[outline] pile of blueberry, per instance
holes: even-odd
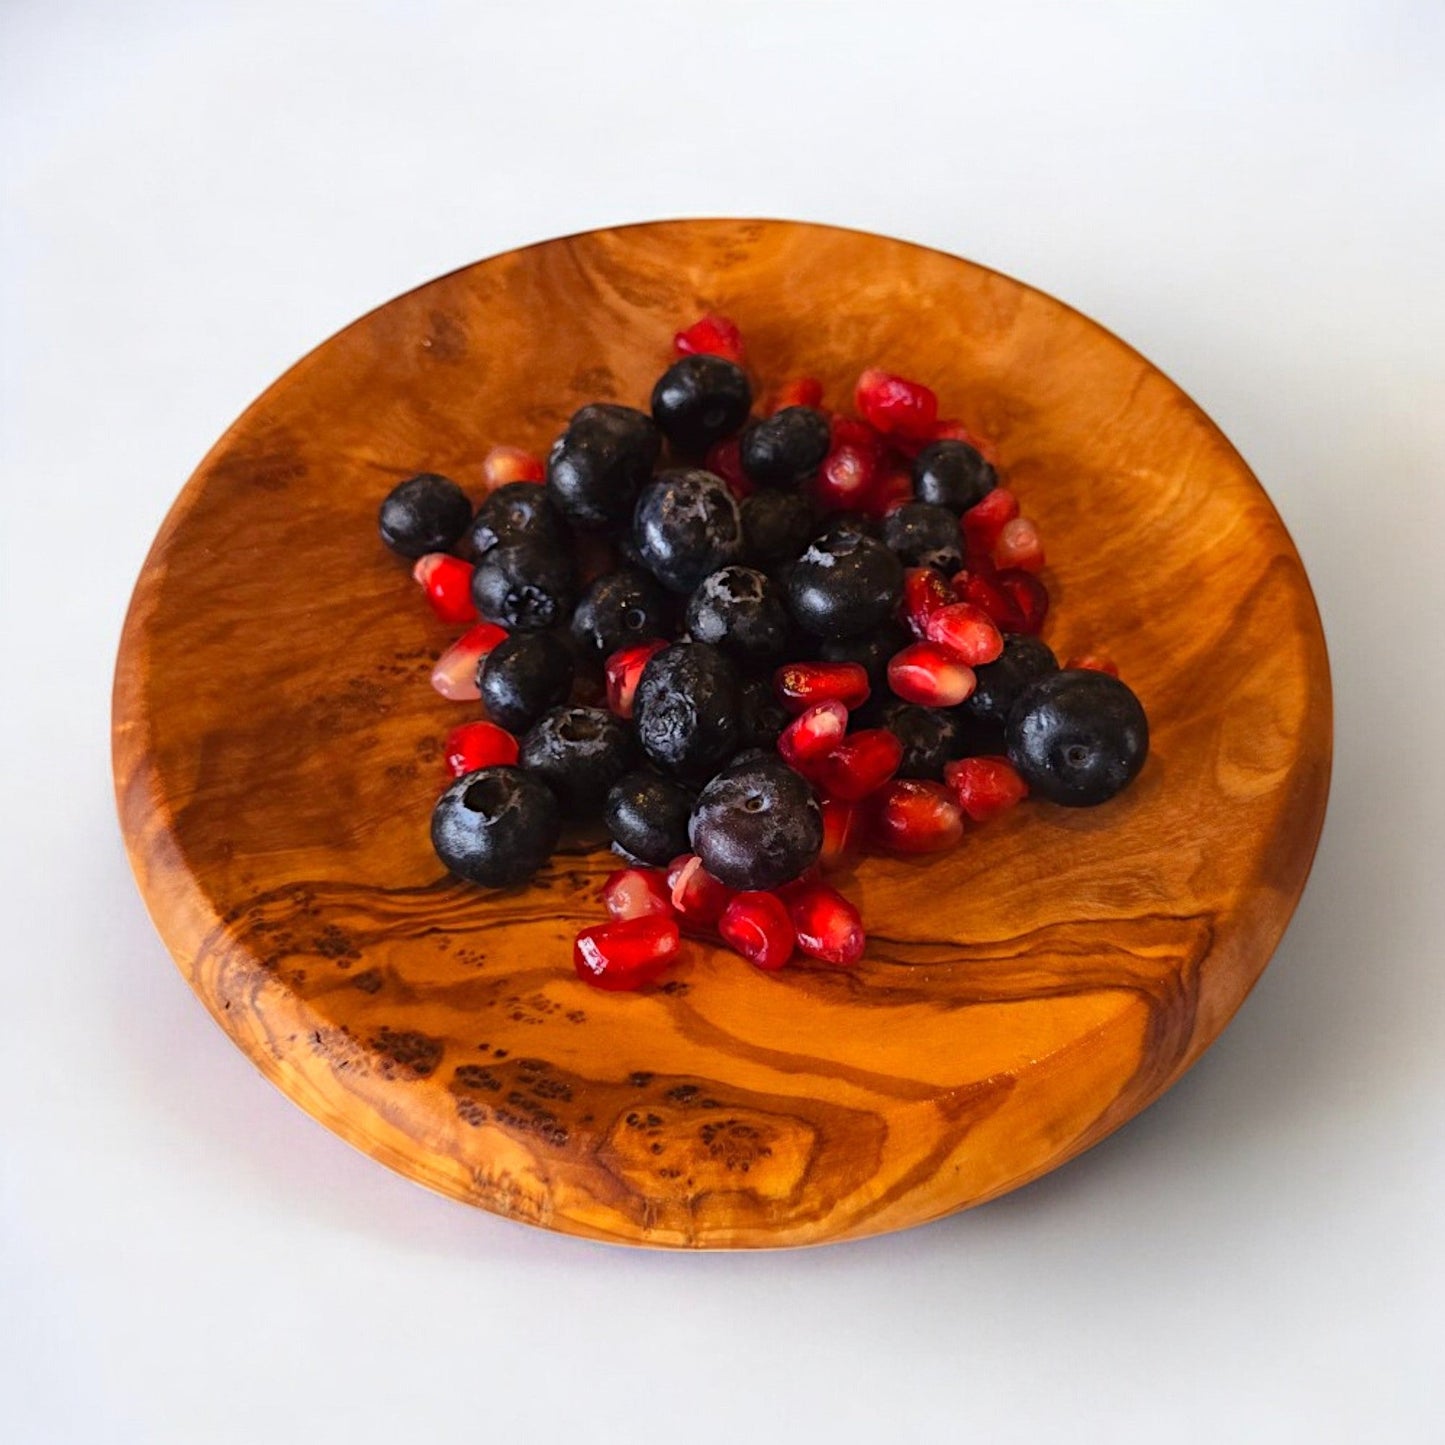
[[[433,809],[431,841],[449,871],[488,888],[522,884],[548,860],[567,821],[601,818],[626,863],[602,888],[610,921],[580,932],[573,953],[578,975],[602,988],[638,987],[679,957],[681,930],[717,938],[762,968],[779,968],[797,952],[842,967],[861,957],[865,935],[857,910],[821,877],[866,846],[897,853],[939,852],[1030,793],[1069,807],[1103,803],[1135,778],[1148,752],[1148,723],[1137,699],[1104,657],[1079,658],[1063,668],[1038,635],[1048,610],[1041,539],[979,442],[961,423],[939,420],[937,396],[926,386],[870,368],[858,378],[854,416],[824,410],[818,381],[792,380],[758,408],[735,325],[712,315],[680,333],[647,412],[613,403],[583,406],[553,445],[545,462],[514,447],[494,447],[483,464],[487,495],[476,510],[454,481],[429,473],[401,482],[380,506],[382,539],[407,559],[438,617],[469,629],[439,658],[431,681],[446,698],[482,701],[487,720],[462,723],[446,740],[451,783]]]

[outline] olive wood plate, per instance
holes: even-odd
[[[218,441],[170,510],[137,583],[117,661],[113,746],[119,817],[139,884],[162,938],[212,1015],[270,1080],[350,1143],[435,1190],[519,1220],[607,1241],[682,1247],[801,1246],[912,1226],[1015,1189],[1102,1139],[1175,1082],[1228,1022],[1272,955],[1304,885],[1324,816],[1331,751],[1330,683],[1321,626],[1300,558],[1267,496],[1222,434],[1178,387],[1098,324],[1026,285],[959,258],[880,236],[788,221],[708,220],[637,225],[554,240],[482,261],[395,299],[325,342],[277,381]],[[600,915],[594,891],[615,860],[601,849],[558,856],[529,887],[492,894],[444,878],[427,839],[445,731],[471,714],[428,687],[430,662],[450,639],[375,535],[377,503],[406,474],[436,470],[476,489],[484,451],[501,441],[543,450],[578,405],[601,398],[644,405],[676,327],[707,309],[737,318],[762,382],[813,373],[840,406],[864,363],[928,379],[943,408],[995,442],[1003,472],[1045,534],[1054,607],[1044,633],[1059,653],[1107,650],[1147,705],[1154,750],[1132,790],[1092,811],[1027,802],[931,861],[864,860],[844,882],[871,931],[865,960],[850,972],[804,963],[770,975],[698,941],[666,982],[633,995],[597,992],[572,974],[571,936]]]

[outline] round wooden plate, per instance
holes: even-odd
[[[475,264],[392,301],[320,346],[253,404],[200,465],[162,527],[134,593],[116,668],[114,763],[120,818],[142,892],[168,948],[217,1021],[275,1084],[351,1143],[434,1189],[514,1218],[607,1241],[693,1247],[804,1245],[918,1224],[1013,1189],[1099,1141],[1173,1083],[1224,1027],[1268,961],[1304,885],[1324,815],[1331,747],[1330,681],[1318,614],[1296,551],[1269,500],[1225,438],[1180,390],[1116,337],[1057,301],[979,265],[885,237],[784,221],[714,220],[638,225],[551,241]],[[430,469],[476,486],[482,454],[498,441],[543,450],[577,405],[603,398],[645,405],[676,326],[707,309],[738,319],[760,378],[817,374],[840,405],[864,363],[928,379],[951,414],[997,442],[1002,468],[1047,537],[1055,609],[1044,634],[1059,652],[1108,650],[1149,710],[1154,752],[1134,788],[1107,806],[1078,812],[1030,802],[926,863],[867,859],[846,882],[871,931],[866,958],[853,972],[803,964],[773,976],[698,942],[667,983],[638,994],[602,994],[573,977],[570,938],[600,914],[594,890],[614,861],[605,851],[560,856],[528,888],[492,894],[444,879],[427,840],[444,732],[472,711],[438,698],[426,677],[448,637],[374,532],[378,501],[403,476]]]

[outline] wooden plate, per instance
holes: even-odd
[[[1265,966],[1302,890],[1323,820],[1331,750],[1330,684],[1320,622],[1298,555],[1267,497],[1220,432],[1176,386],[1110,333],[1046,295],[967,261],[883,237],[785,221],[715,220],[639,225],[552,241],[469,266],[386,304],[313,351],[252,405],[199,466],[163,526],[137,585],[121,644],[114,697],[114,765],[120,816],[137,878],[162,937],[215,1019],[275,1084],[348,1141],[431,1188],[520,1220],[610,1241],[693,1247],[804,1245],[921,1223],[1013,1189],[1092,1145],[1160,1095],[1217,1036]],[[528,888],[496,896],[442,879],[426,836],[445,730],[469,714],[428,687],[429,664],[448,639],[374,535],[377,503],[396,480],[424,468],[476,485],[483,452],[503,440],[543,450],[575,407],[598,398],[644,404],[676,325],[707,308],[738,319],[760,377],[818,374],[838,404],[864,362],[929,379],[952,414],[996,441],[1007,476],[1045,532],[1055,610],[1045,634],[1059,652],[1107,649],[1144,700],[1154,729],[1151,761],[1131,791],[1105,807],[1078,812],[1030,802],[927,864],[869,859],[846,884],[871,927],[868,955],[855,972],[800,966],[772,976],[698,943],[668,984],[637,995],[599,994],[571,974],[570,937],[599,914],[593,891],[612,863],[606,852],[560,857]]]

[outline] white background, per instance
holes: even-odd
[[[1445,1204],[1441,571],[1445,538],[1445,7],[1435,4],[1210,5],[714,4],[156,4],[0,0],[0,354],[3,358],[0,975],[0,1435],[6,1442],[269,1442],[485,1439],[624,1441],[1421,1441],[1442,1439]],[[1311,885],[1275,963],[1227,1035],[1168,1098],[1085,1158],[997,1205],[902,1235],[800,1254],[689,1257],[610,1249],[531,1231],[434,1197],[349,1150],[272,1090],[208,1020],[157,943],[128,873],[109,798],[108,676],[125,604],[150,537],[214,436],[289,362],[361,311],[435,274],[515,244],[604,223],[696,213],[798,216],[887,231],[977,258],[1068,299],[1144,350],[1219,420],[1282,507],[1319,592],[1336,675],[1338,756],[1329,821]]]

